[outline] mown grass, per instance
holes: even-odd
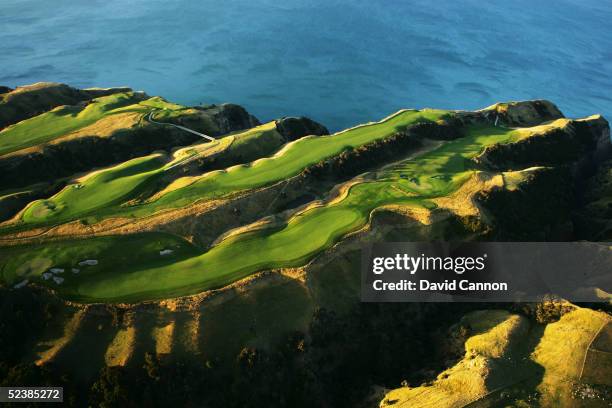
[[[287,145],[273,157],[261,159],[247,165],[242,165],[231,167],[226,170],[208,173],[196,182],[182,189],[174,191],[162,197],[147,208],[138,209],[139,216],[162,208],[183,206],[199,199],[208,198],[217,198],[238,191],[256,188],[296,175],[305,168],[310,165],[338,154],[347,148],[360,146],[376,140],[383,139],[413,124],[420,122],[438,120],[450,114],[448,111],[434,110],[409,110],[397,114],[383,121],[359,127],[343,132],[328,136],[314,136],[302,138]]]
[[[339,153],[348,147],[354,147],[387,137],[415,123],[440,119],[448,115],[448,111],[430,110],[409,110],[397,114],[383,121],[359,127],[330,136],[306,137],[287,145],[272,157],[258,160],[246,165],[233,166],[226,170],[209,172],[198,179],[190,180],[179,188],[169,189],[167,193],[156,197],[155,201],[133,206],[118,206],[114,200],[121,197],[128,202],[139,183],[156,175],[153,171],[141,176],[136,176],[116,182],[111,186],[106,184],[114,178],[114,170],[109,170],[106,176],[97,178],[85,184],[82,193],[69,193],[65,190],[53,198],[34,203],[24,214],[21,221],[29,227],[40,226],[59,223],[90,215],[97,221],[110,216],[143,217],[164,209],[182,207],[200,200],[222,197],[238,191],[251,189],[267,185],[297,174],[308,166]],[[234,155],[253,155],[253,149],[260,149],[265,152],[278,148],[280,136],[272,122],[233,136],[234,141],[229,148]],[[96,198],[88,201],[94,205],[82,205],[79,200],[71,200],[72,197],[79,198],[88,195],[90,190]],[[96,191],[109,193],[113,200],[98,196]],[[166,102],[158,98],[152,102],[155,107]],[[130,161],[125,166],[131,166],[138,162]],[[151,102],[153,98],[142,103]]]
[[[36,201],[27,207],[22,216],[23,222],[35,224],[39,221],[47,221],[52,220],[57,223],[72,220],[82,215],[113,205],[132,193],[146,181],[159,174],[165,162],[161,153],[131,160],[96,174],[79,183],[69,185],[50,199]]]
[[[0,247],[0,277],[3,282],[10,284],[24,280],[37,281],[46,284],[60,292],[74,292],[81,282],[97,275],[104,275],[113,272],[126,271],[144,266],[158,266],[197,256],[197,250],[187,241],[167,233],[144,233],[127,236],[108,236],[77,240],[50,242],[40,246],[22,245]],[[64,273],[56,275],[66,279],[63,284],[57,285],[51,281],[42,281],[41,274],[54,267],[66,269]],[[87,259],[99,260],[98,266],[79,266],[78,263]],[[161,257],[159,251],[164,249],[171,249],[175,251],[170,255]],[[72,267],[81,270],[76,275],[71,272]]]
[[[0,132],[0,155],[45,143],[64,135],[90,125],[106,116],[129,111],[145,111],[151,108],[138,104],[142,99],[141,95],[131,92],[119,93],[94,99],[87,106],[61,106],[52,110],[8,127]]]

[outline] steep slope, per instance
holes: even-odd
[[[537,406],[581,407],[602,406],[606,387],[611,385],[607,375],[612,369],[612,360],[606,356],[607,350],[598,350],[596,344],[606,341],[607,332],[612,326],[612,318],[604,313],[581,308],[576,308],[561,317],[560,321],[542,326],[528,320],[522,316],[498,310],[479,311],[466,315],[459,324],[460,328],[468,333],[465,342],[465,356],[454,366],[439,374],[433,382],[416,387],[404,387],[388,392],[381,403],[380,407],[476,407],[515,406],[539,404]],[[590,357],[599,352],[598,358]]]

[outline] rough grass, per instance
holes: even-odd
[[[68,320],[64,326],[64,330],[61,336],[57,338],[48,340],[38,344],[36,348],[40,349],[34,364],[41,365],[45,364],[54,359],[57,354],[71,341],[80,327],[86,312],[80,309]]]
[[[525,318],[502,311],[480,311],[469,314],[461,322],[470,326],[477,334],[469,337],[465,343],[466,353],[465,358],[453,367],[440,374],[433,384],[416,387],[404,387],[388,392],[380,407],[492,407],[505,406],[582,407],[599,406],[600,400],[585,400],[572,398],[572,391],[578,384],[607,384],[611,366],[602,367],[602,362],[609,364],[609,360],[585,359],[585,355],[590,355],[593,351],[591,344],[603,333],[599,330],[611,320],[607,314],[588,309],[578,308],[563,316],[558,322],[547,325],[543,331],[533,324],[531,328]],[[597,378],[580,378],[585,370],[601,375]],[[533,352],[530,343],[538,344]]]
[[[132,357],[134,352],[134,347],[136,334],[133,325],[119,330],[105,352],[105,364],[108,366],[126,366]]]
[[[155,351],[157,355],[168,355],[172,353],[174,341],[175,331],[175,322],[172,321],[162,326],[157,326],[152,329],[152,336],[154,340],[155,344]]]
[[[609,375],[612,370],[612,360],[609,355],[599,353],[590,349],[612,320],[609,315],[589,309],[580,308],[565,315],[557,322],[547,326],[542,339],[531,358],[544,367],[545,371],[543,379],[537,388],[542,395],[540,403],[544,406],[568,406],[577,405],[571,394],[574,385],[584,382],[594,384],[610,384]]]
[[[491,391],[510,382],[514,378],[522,358],[520,345],[512,343],[524,343],[529,324],[526,318],[499,310],[476,311],[465,316],[460,323],[470,326],[475,334],[468,338],[465,345],[466,353],[463,359],[454,366],[440,374],[432,384],[418,387],[403,387],[389,392],[381,403],[383,407],[393,406],[428,407],[462,407],[486,395]],[[496,376],[493,369],[510,371],[507,376]]]

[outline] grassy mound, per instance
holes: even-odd
[[[441,373],[433,383],[415,387],[404,387],[388,392],[381,403],[381,407],[401,406],[419,407],[454,407],[541,406],[578,407],[599,406],[600,400],[596,392],[587,396],[581,393],[585,388],[609,385],[608,375],[612,369],[609,358],[589,358],[594,353],[601,352],[593,347],[599,341],[607,343],[607,331],[612,319],[604,313],[582,308],[578,308],[562,316],[559,321],[543,327],[524,318],[504,311],[478,311],[465,316],[460,325],[470,332],[465,344],[466,356],[453,367]]]

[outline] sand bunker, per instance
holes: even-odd
[[[27,285],[29,281],[28,280],[24,280],[14,285],[14,289],[19,289]]]

